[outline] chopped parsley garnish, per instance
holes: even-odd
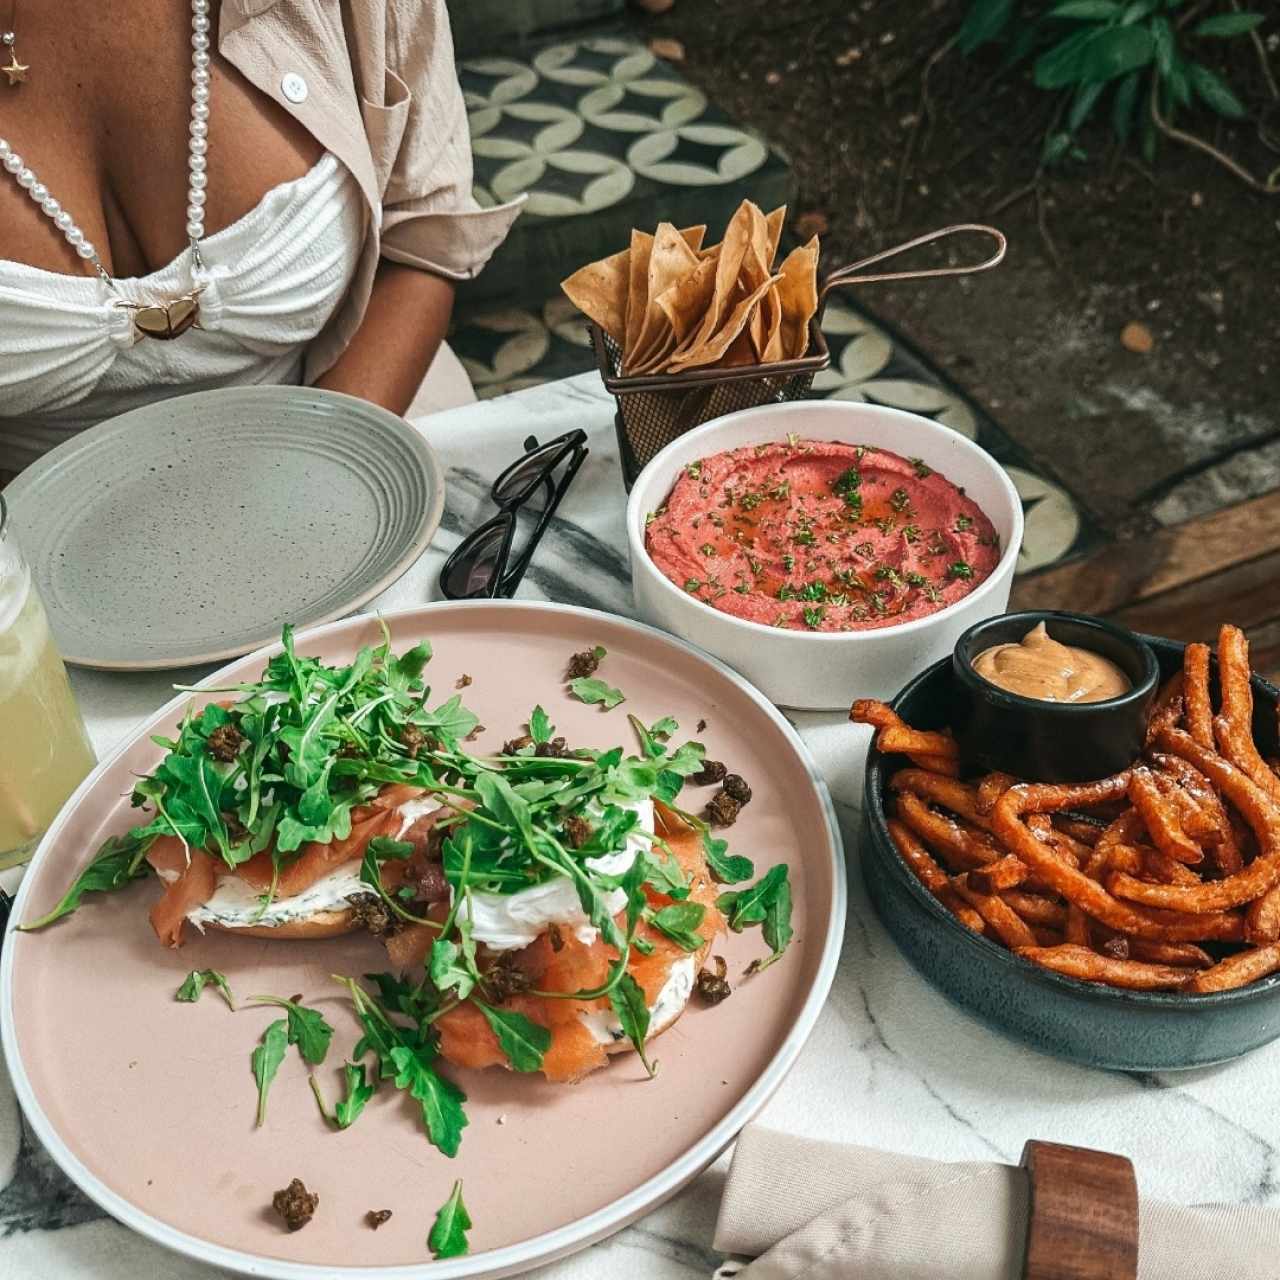
[[[689,593],[695,593],[700,590],[703,585],[702,581],[698,578],[690,577],[684,582],[684,590]]]
[[[876,519],[873,523],[882,534],[889,534],[897,527],[897,523],[891,516],[887,516]]]
[[[701,479],[702,462],[699,460],[686,464],[685,469],[686,474],[692,479]]]
[[[795,558],[793,554],[788,553],[781,556],[781,561],[784,571],[789,573],[793,571],[795,566]]]
[[[862,478],[860,471],[855,468],[849,468],[838,476],[832,483],[832,489],[835,494],[842,498],[847,508],[856,515],[862,511],[862,498],[859,491],[861,486]]]
[[[966,562],[961,559],[950,564],[947,569],[947,578],[954,580],[967,580],[973,577],[974,571],[972,567]]]
[[[801,528],[792,535],[791,541],[796,544],[806,546],[815,544],[816,540],[815,535],[811,528]]]
[[[901,487],[894,490],[890,497],[890,505],[892,510],[899,513],[907,512],[910,507],[910,495],[906,489]]]
[[[799,593],[799,598],[808,601],[823,601],[827,595],[826,585],[820,581],[815,580],[810,582],[803,587]]]
[[[971,528],[974,522],[972,518],[966,514],[962,514],[957,516],[953,526],[953,531],[958,532],[964,532]]]
[[[705,557],[709,557],[715,554],[715,548],[713,544],[709,543],[703,543],[699,549],[700,553]]]
[[[917,572],[910,572],[905,576],[905,580],[908,585],[914,587],[922,587],[927,585],[927,580],[924,576]]]
[[[922,458],[912,457],[908,459],[912,465],[916,475],[922,479],[927,478],[933,474],[933,469],[923,462]]]
[[[921,530],[919,525],[914,523],[908,523],[902,530],[903,536],[908,543],[914,543],[921,537]]]
[[[806,625],[811,628],[817,628],[822,622],[825,616],[826,610],[826,605],[820,605],[803,609],[803,618]]]

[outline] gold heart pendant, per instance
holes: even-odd
[[[139,333],[144,336],[164,341],[172,340],[181,336],[197,323],[199,315],[199,303],[197,297],[189,295],[165,303],[139,307],[134,310],[134,324]]]

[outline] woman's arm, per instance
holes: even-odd
[[[452,310],[454,291],[452,282],[429,272],[383,259],[379,264],[367,310],[358,330],[339,360],[315,383],[320,387],[361,397],[401,414],[409,407],[444,337]]]

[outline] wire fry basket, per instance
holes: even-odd
[[[830,353],[820,325],[830,290],[855,284],[969,274],[995,267],[1003,258],[1008,244],[1002,232],[981,224],[956,224],[916,238],[836,270],[825,278],[820,288],[818,308],[809,325],[809,343],[806,353],[799,358],[769,363],[720,368],[697,368],[677,373],[623,376],[621,347],[592,320],[587,325],[604,387],[617,401],[615,421],[625,487],[629,490],[643,467],[670,442],[703,423],[747,408],[802,399],[809,395],[815,374],[830,365]],[[864,268],[933,241],[962,232],[978,232],[994,238],[997,248],[988,258],[978,264],[865,275],[859,274]]]

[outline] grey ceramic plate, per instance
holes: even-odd
[[[204,392],[164,401],[109,420],[54,449],[15,480],[5,492],[19,540],[33,569],[62,652],[69,663],[111,669],[157,669],[230,658],[278,638],[283,620],[303,627],[349,614],[400,577],[426,548],[441,520],[445,488],[440,465],[420,434],[397,416],[357,398],[307,388],[263,387]]]

